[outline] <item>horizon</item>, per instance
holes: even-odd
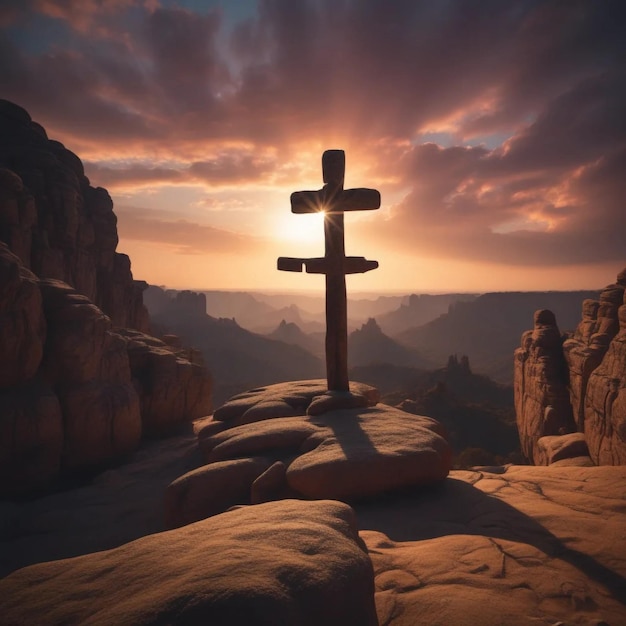
[[[457,294],[462,295],[474,295],[479,296],[494,293],[565,293],[589,291],[601,291],[609,284],[598,287],[593,287],[577,289],[556,289],[508,290],[482,291],[415,291],[405,291],[401,290],[395,291],[348,291],[348,299],[363,299],[383,297],[405,297],[413,295],[429,295],[436,296]],[[200,293],[214,292],[219,293],[237,293],[260,294],[270,296],[303,296],[325,298],[325,290],[272,289],[254,288],[247,289],[243,288],[206,288],[184,287],[178,288],[165,285],[155,285],[149,282],[149,286],[157,287],[166,291],[190,291]]]
[[[22,107],[55,138],[80,157],[92,185],[108,188],[118,220],[119,251],[130,255],[134,278],[180,290],[203,283],[203,290],[324,292],[321,277],[277,271],[278,256],[320,256],[325,248],[320,215],[291,215],[289,201],[291,192],[322,187],[321,154],[326,148],[346,151],[346,187],[373,187],[382,193],[381,209],[346,217],[346,252],[380,262],[377,271],[348,278],[348,293],[387,294],[597,290],[610,283],[626,265],[626,214],[623,209],[626,136],[622,121],[626,105],[625,42],[621,32],[626,6],[612,1],[567,6],[550,0],[476,4],[416,2],[390,8],[382,3],[267,0],[236,2],[184,0],[132,0],[120,3],[9,0],[0,7],[3,97]]]

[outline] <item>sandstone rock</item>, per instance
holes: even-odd
[[[68,285],[57,280],[41,280],[40,285],[48,329],[45,357],[42,364],[42,373],[54,386],[62,408],[64,427],[63,467],[72,470],[98,466],[128,454],[138,446],[142,432],[139,399],[132,385],[125,340],[113,332],[111,322],[95,305]]]
[[[353,512],[347,506],[336,502],[314,502],[284,501],[243,508],[170,532],[149,536],[116,549],[67,560],[40,564],[16,572],[0,582],[0,609],[6,623],[78,623],[137,624],[178,623],[229,626],[240,624],[306,626],[374,626],[377,622],[373,598],[372,566],[359,541]]]
[[[613,338],[600,364],[589,376],[585,398],[584,430],[591,458],[598,464],[626,465],[626,303],[619,308],[619,331]]]
[[[324,394],[314,397],[307,409],[307,415],[319,415],[332,410],[356,408],[366,407],[370,405],[368,398],[364,395],[351,392],[329,391]]]
[[[456,624],[471,626],[525,626],[529,624],[623,624],[626,619],[626,540],[621,494],[626,467],[535,467],[511,466],[502,474],[454,470],[437,491],[426,495],[410,493],[379,503],[365,503],[355,506],[360,530],[374,564],[378,623],[392,626]]]
[[[591,374],[600,364],[609,347],[610,342],[617,333],[619,329],[618,309],[623,302],[624,292],[624,285],[617,283],[606,287],[601,294],[599,302],[587,300],[583,303],[583,318],[572,337],[564,343],[563,348],[569,369],[571,402],[577,427],[581,431],[585,431],[585,411],[587,388]]]
[[[410,486],[432,484],[445,479],[451,465],[451,450],[444,437],[444,428],[431,418],[412,415],[384,405],[359,408],[328,410],[318,415],[307,414],[309,404],[320,396],[320,387],[325,387],[325,381],[300,381],[293,383],[283,383],[250,391],[235,397],[215,412],[214,419],[199,429],[199,447],[208,463],[215,464],[248,457],[263,457],[271,462],[279,462],[266,477],[259,477],[249,501],[255,501],[281,492],[307,498],[331,498],[351,500]],[[373,404],[377,399],[377,390],[353,382],[354,394]],[[245,415],[258,421],[234,425]],[[278,413],[288,415],[271,418],[271,407],[275,407]],[[285,404],[301,414],[293,416],[285,408]],[[266,487],[268,495],[261,495]],[[254,407],[261,407],[256,414]]]
[[[132,327],[147,331],[149,319],[141,297],[142,287],[133,283],[128,256],[115,252],[118,241],[113,204],[105,189],[91,187],[79,158],[57,141],[49,140],[41,126],[33,122],[27,112],[14,104],[3,100],[0,104],[0,169],[0,238],[38,277],[62,280],[87,297],[110,317],[115,325]]]
[[[10,497],[47,487],[58,477],[61,467],[61,456],[63,444],[63,422],[59,400],[49,385],[40,380],[32,380],[24,384],[0,391],[0,497]]]
[[[46,326],[42,306],[40,290],[35,276],[21,264],[20,260],[0,242],[0,352],[3,356],[0,360],[0,390],[26,381],[34,376],[41,362],[46,334]]]
[[[95,380],[128,383],[130,379],[130,370],[125,341],[113,332],[111,320],[86,297],[78,293],[68,285],[58,280],[40,280],[40,286],[48,329],[45,358],[42,367],[48,379],[63,386]]]
[[[535,450],[537,457],[535,461],[537,465],[550,465],[561,460],[582,457],[589,458],[589,453],[584,433],[575,432],[566,435],[554,436],[546,436],[539,439],[536,446]]]
[[[562,353],[561,336],[552,311],[540,310],[535,313],[534,330],[526,332],[522,337],[522,346],[515,351],[515,383],[514,387],[517,422],[522,452],[533,464],[546,458],[537,449],[537,440],[547,435],[556,435],[576,431],[569,399],[567,366]]]
[[[572,430],[561,420],[567,409],[563,407],[563,385],[567,386],[576,430],[584,434],[591,459],[597,464],[626,464],[626,332],[626,269],[618,274],[617,281],[603,290],[599,301],[587,300],[583,302],[582,319],[572,336],[565,341],[562,348],[567,367],[566,376],[556,376],[556,384],[551,384],[552,390],[557,392],[558,406],[543,393],[546,365],[553,371],[555,362],[560,370],[560,357],[558,348],[547,358],[544,354],[543,365],[536,367],[534,334],[524,333],[521,346],[515,353],[515,391],[517,420],[524,453],[536,463],[547,461],[546,450],[533,450],[534,442],[544,435],[563,434]],[[543,409],[543,420],[539,418]]]
[[[281,383],[251,390],[235,396],[215,411],[214,417],[216,421],[232,422],[238,420],[246,413],[252,418],[257,410],[263,409],[263,415],[268,415],[265,411],[266,403],[280,403],[282,413],[285,404],[291,407],[295,415],[305,414],[314,397],[324,395],[327,391],[327,383],[324,379]],[[350,390],[353,394],[364,396],[367,400],[367,406],[375,406],[380,400],[380,394],[376,388],[357,382],[350,382]]]
[[[234,505],[250,503],[250,494],[251,486],[255,479],[270,467],[271,462],[264,458],[244,458],[206,465],[191,471],[175,480],[168,486],[165,496],[165,519],[167,528],[176,528],[223,512]]]
[[[140,398],[144,433],[148,435],[161,435],[173,432],[187,422],[211,413],[211,379],[196,355],[192,356],[189,352],[166,344],[158,339],[130,329],[119,329],[119,333],[127,339],[127,347],[133,379]]]
[[[251,504],[257,504],[270,501],[288,499],[296,497],[295,492],[289,488],[286,476],[286,465],[280,461],[276,461],[262,474],[252,483],[250,490],[250,500]]]
[[[63,414],[64,432],[63,468],[70,471],[85,468],[96,468],[120,459],[132,452],[138,447],[142,432],[139,399],[131,383],[111,382],[96,380],[80,384],[74,384],[58,391]]]

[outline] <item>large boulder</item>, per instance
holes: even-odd
[[[5,624],[50,624],[209,624],[216,626],[256,625],[315,626],[374,626],[378,624],[375,607],[372,564],[358,536],[353,510],[339,502],[307,502],[289,500],[238,509],[173,531],[149,536],[106,552],[100,552],[62,561],[43,563],[19,570],[0,582],[0,613]]]
[[[431,418],[413,415],[385,405],[376,405],[378,394],[375,389],[359,383],[351,383],[352,393],[338,395],[326,392],[325,382],[316,380],[284,383],[256,389],[235,397],[217,410],[212,420],[205,421],[199,431],[199,446],[207,465],[183,477],[170,486],[168,498],[170,519],[187,520],[191,509],[198,518],[237,502],[248,502],[291,496],[313,499],[330,498],[351,501],[411,486],[425,486],[443,481],[450,470],[452,453],[441,425]],[[238,472],[236,497],[223,499],[223,489],[216,484],[224,475]],[[356,408],[341,408],[355,397],[361,405]],[[320,401],[327,410],[320,413]],[[313,415],[309,409],[317,405]],[[192,497],[182,496],[192,492]]]

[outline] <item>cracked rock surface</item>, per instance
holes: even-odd
[[[474,471],[453,471],[444,483],[426,494],[407,494],[368,506],[356,506],[360,527],[374,566],[379,624],[405,626],[414,624],[497,625],[620,625],[626,622],[626,467],[535,467],[511,466],[502,474]]]
[[[626,623],[626,467],[551,467],[506,466],[473,471],[452,471],[447,479],[436,485],[368,499],[354,504],[359,534],[373,563],[376,607],[379,625],[556,626],[620,626]],[[190,604],[204,601],[203,587],[192,587],[222,551],[215,521],[222,515],[163,534],[162,497],[168,483],[198,464],[199,451],[192,433],[183,437],[145,444],[131,463],[103,473],[89,485],[21,503],[0,503],[0,577],[27,565],[106,550],[100,557],[112,568],[90,581],[89,604],[107,610],[106,598],[114,611],[118,596],[106,595],[125,568],[123,555],[143,558],[127,565],[146,585],[156,605],[165,589],[173,600],[177,587]],[[246,576],[279,573],[275,540],[281,542],[282,501],[269,517],[257,506],[247,507],[246,527],[261,516],[276,523],[268,534],[234,534],[233,516],[219,523],[244,563]],[[347,520],[344,504],[328,514],[316,511],[317,501],[308,510],[292,508],[290,528],[308,550],[319,533],[330,538],[337,522],[336,514]],[[65,611],[58,595],[71,592],[61,575],[62,564],[49,563],[47,590],[41,586],[35,604],[23,610],[39,610],[42,618],[21,623],[59,623],[49,619],[50,611]],[[255,482],[254,492],[261,494],[284,476],[284,465],[276,461]],[[298,547],[279,552],[288,557],[286,565],[308,581],[305,564],[310,554]],[[149,560],[140,542],[126,543],[148,534],[155,538],[147,546],[159,556]],[[337,535],[359,572],[364,572],[359,554]],[[256,570],[251,553],[270,555],[266,569]],[[14,580],[25,581],[41,569],[26,568]],[[329,567],[336,568],[335,543],[329,542]],[[0,614],[5,615],[5,604],[12,595],[0,592]],[[350,609],[354,596],[332,596]],[[299,625],[300,613],[292,619],[270,622]],[[152,623],[172,623],[156,611]],[[99,559],[79,561],[66,572],[83,562],[85,569]],[[336,583],[319,568],[319,579]],[[358,607],[368,601],[357,593]],[[110,550],[127,543],[123,551]]]

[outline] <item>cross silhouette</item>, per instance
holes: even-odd
[[[378,268],[378,262],[367,260],[363,257],[345,257],[344,211],[379,209],[381,200],[378,190],[362,188],[344,190],[345,154],[343,150],[326,150],[322,156],[322,166],[324,187],[317,191],[302,191],[291,193],[291,211],[297,214],[324,211],[325,256],[320,258],[306,258],[278,257],[278,270],[301,272],[304,266],[307,273],[326,274],[326,362],[328,389],[332,391],[349,391],[347,352],[347,317],[346,274],[362,273]]]

